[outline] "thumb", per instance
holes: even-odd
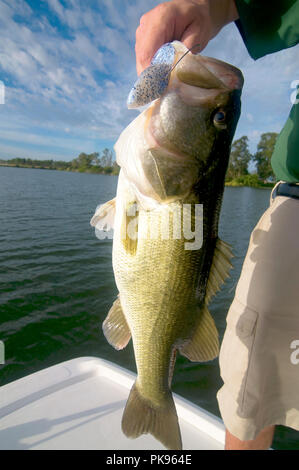
[[[207,36],[199,25],[198,23],[193,22],[186,28],[182,35],[181,40],[188,49],[194,48],[193,53],[198,53],[202,51],[206,46],[207,45],[209,40]]]

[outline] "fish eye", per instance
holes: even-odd
[[[214,113],[213,118],[213,122],[216,127],[221,129],[225,129],[227,127],[226,122],[226,114],[224,110],[220,109],[219,109]]]

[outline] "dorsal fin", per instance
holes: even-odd
[[[218,238],[216,244],[212,264],[210,270],[209,276],[206,289],[206,294],[204,302],[207,306],[211,299],[220,289],[222,285],[229,276],[229,272],[232,267],[232,265],[230,261],[233,256],[231,249],[229,245]]]
[[[195,331],[192,336],[190,341],[179,349],[181,354],[182,354],[192,361],[201,362],[209,361],[217,357],[219,353],[219,345],[218,332],[213,319],[205,304],[204,307],[200,309],[198,307],[198,322]]]
[[[233,255],[229,245],[221,240],[217,239],[212,263],[209,274],[203,306],[198,309],[198,321],[194,332],[189,342],[180,348],[180,352],[190,360],[199,362],[212,360],[218,356],[219,350],[219,345],[218,332],[214,321],[208,309],[208,305],[211,299],[216,293],[229,275],[229,271],[232,266],[230,260]]]
[[[174,348],[172,351],[171,356],[169,368],[169,376],[168,380],[169,388],[171,388],[172,381],[174,369],[176,361],[177,350]]]

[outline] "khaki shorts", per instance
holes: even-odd
[[[220,370],[224,384],[217,394],[220,411],[226,427],[232,434],[242,440],[253,440],[264,427],[274,424],[281,424],[299,430],[299,200],[281,196],[277,196],[263,215],[251,235],[248,251],[245,259],[233,302],[227,316],[227,325],[220,352]]]

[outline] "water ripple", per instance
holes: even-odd
[[[97,241],[89,222],[97,205],[115,197],[117,177],[109,176],[0,167],[0,200],[1,204],[0,223],[0,340],[5,341],[6,355],[6,364],[1,366],[1,384],[6,383],[43,368],[74,357],[93,355],[105,358],[131,370],[136,371],[131,343],[122,351],[116,351],[108,344],[103,335],[101,325],[117,295],[112,269],[112,240]],[[234,255],[232,275],[210,306],[221,336],[224,332],[226,314],[232,299],[248,244],[250,233],[269,201],[270,191],[248,188],[226,188],[220,222],[220,237],[233,246]],[[217,360],[204,364],[194,364],[179,355],[175,368],[173,390],[212,412],[219,414],[215,395],[221,384]]]

